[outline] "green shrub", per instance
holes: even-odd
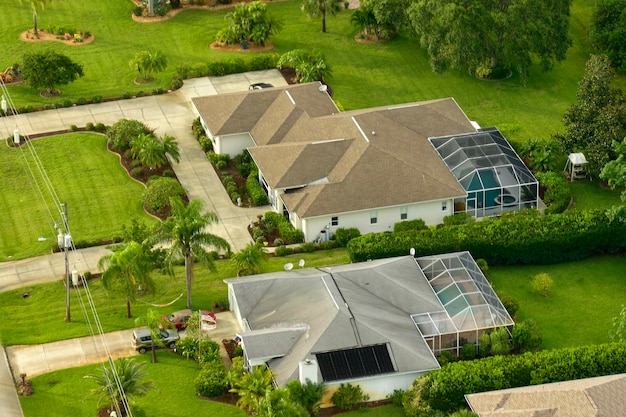
[[[118,152],[122,152],[130,148],[130,141],[143,134],[153,135],[154,131],[147,127],[143,122],[137,120],[121,119],[107,128],[106,135],[112,149]]]
[[[85,129],[88,131],[93,131],[95,130],[95,126],[92,122],[88,122],[87,124],[86,122]]]
[[[223,170],[227,168],[227,162],[223,161],[224,160],[219,160],[215,165],[216,169],[221,170]]]
[[[423,219],[416,219],[414,220],[410,220],[399,222],[394,224],[394,232],[406,231],[411,230],[423,230],[428,229],[428,227]]]
[[[210,339],[205,339],[200,342],[198,346],[197,361],[202,365],[207,364],[211,362],[221,362],[220,352],[220,348],[218,343]]]
[[[540,349],[542,344],[542,333],[536,322],[531,319],[516,324],[513,328],[511,333],[513,348],[516,352],[520,353],[536,351]]]
[[[314,383],[308,379],[302,385],[298,379],[292,380],[285,386],[289,393],[291,400],[303,407],[308,413],[308,415],[315,416],[318,414],[322,403],[322,399],[327,389],[323,382],[318,383]]]
[[[76,103],[79,105],[83,105],[87,104],[87,100],[83,97],[79,97],[81,98],[78,98]]]
[[[583,347],[533,352],[510,356],[497,356],[471,361],[464,361],[453,363],[419,378],[415,385],[419,390],[418,394],[422,402],[434,409],[446,412],[451,412],[465,406],[465,394],[570,380],[622,373],[626,372],[626,343],[613,343],[601,345],[592,345]]]
[[[230,160],[230,158],[228,154],[218,154],[211,152],[207,154],[207,156],[213,165],[217,165],[220,161],[226,162],[226,166]]]
[[[268,200],[267,195],[260,184],[258,180],[258,172],[253,169],[248,176],[246,182],[246,190],[249,197],[253,206],[262,206],[268,204]],[[287,241],[288,241],[287,237],[280,235]]]
[[[403,400],[405,395],[405,391],[401,389],[394,389],[394,391],[386,396],[386,400],[391,404],[397,407],[402,407],[403,405]]]
[[[284,244],[284,243],[283,239],[279,238],[276,238],[273,243],[275,247],[276,246],[283,246]]]
[[[335,233],[334,239],[340,247],[346,247],[349,241],[360,236],[361,236],[360,232],[358,228],[338,228]]]
[[[200,371],[194,382],[195,387],[197,394],[203,397],[217,397],[226,393],[228,388],[226,380],[226,370],[224,364],[220,361],[213,361],[205,364]]]
[[[143,7],[139,6],[135,6],[132,11],[134,15],[138,17],[142,16],[143,11]]]
[[[244,150],[242,153],[236,156],[233,161],[236,169],[239,174],[243,177],[247,178],[252,171],[256,171],[257,169],[248,151]]]
[[[197,360],[197,356],[199,344],[199,340],[195,338],[189,337],[185,337],[180,339],[176,342],[175,348],[176,352],[180,354],[188,359]]]
[[[106,125],[105,125],[102,123],[99,122],[95,124],[94,129],[95,131],[100,132],[105,132],[106,130]]]
[[[502,293],[498,293],[498,297],[507,311],[511,317],[514,317],[519,309],[519,303],[516,299],[512,297],[507,294]]]
[[[358,385],[353,385],[349,383],[341,383],[339,388],[333,394],[330,401],[338,408],[342,410],[351,410],[369,400],[369,396],[363,394],[361,387]]]
[[[74,132],[78,131],[78,127],[75,125],[71,125],[70,128],[71,131]]]
[[[441,351],[437,359],[440,365],[443,366],[447,365],[448,363],[455,362],[457,359],[456,355],[452,353],[452,352],[448,350],[443,350],[445,351]]]
[[[167,217],[170,213],[170,198],[176,196],[184,197],[185,193],[184,189],[176,179],[164,177],[158,177],[148,181],[146,189],[143,194],[144,204],[150,211],[161,217]]]
[[[447,226],[464,224],[473,223],[475,220],[470,214],[463,212],[462,213],[452,214],[454,215],[445,216],[443,220],[443,224]]]
[[[557,173],[550,171],[544,173],[540,172],[536,173],[535,176],[540,183],[541,187],[545,190],[543,197],[543,201],[547,206],[544,213],[549,214],[561,213],[566,210],[570,203],[571,197],[571,193],[570,184],[561,173]]]
[[[534,276],[531,282],[532,291],[544,297],[550,297],[551,293],[554,282],[552,278],[546,273],[541,273]]]
[[[253,238],[255,241],[260,238],[265,239],[266,237],[265,232],[260,228],[257,227],[253,229]]]
[[[333,249],[338,246],[339,245],[335,242],[337,241],[325,241],[317,244],[317,247],[321,250],[328,250]]]
[[[292,248],[289,248],[284,245],[277,246],[274,252],[276,256],[281,257],[285,256],[292,255],[294,252]]]
[[[371,233],[351,240],[347,246],[351,261],[356,262],[405,255],[411,247],[416,249],[416,257],[468,250],[475,259],[483,258],[491,265],[518,264],[550,264],[583,259],[593,255],[620,253],[626,248],[626,208],[621,206],[611,210],[568,211],[548,216],[542,216],[535,210],[524,211],[514,214],[506,214],[499,218],[486,218],[481,221],[460,225],[439,227],[425,232]]]
[[[93,103],[98,103],[102,102],[102,96],[97,95],[92,98]]]
[[[472,343],[467,343],[462,346],[461,353],[461,358],[464,360],[471,360],[475,359],[476,355],[476,346]]]
[[[314,243],[310,242],[306,242],[301,245],[302,252],[305,253],[312,253],[315,251],[316,247]]]

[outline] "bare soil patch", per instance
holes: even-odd
[[[239,44],[228,45],[220,43],[216,41],[209,45],[210,49],[215,50],[227,52],[264,52],[269,51],[274,49],[274,45],[268,41],[265,46],[261,46],[254,44],[247,44],[247,48],[245,49]]]
[[[70,46],[78,46],[87,45],[91,43],[95,40],[95,35],[91,33],[89,37],[83,37],[82,42],[76,42],[73,36],[68,39],[65,35],[59,35],[47,32],[43,29],[38,29],[38,35],[35,35],[34,30],[30,29],[20,34],[20,39],[25,42],[50,42],[48,41],[60,42]]]

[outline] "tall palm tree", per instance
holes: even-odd
[[[145,363],[136,362],[132,359],[128,358],[120,358],[113,362],[110,358],[108,366],[103,365],[102,370],[102,375],[87,375],[83,378],[94,380],[100,387],[93,390],[91,394],[100,394],[99,402],[107,399],[114,408],[119,416],[125,416],[134,397],[145,396],[149,391],[156,390],[151,381],[146,381],[147,372],[143,370]]]
[[[28,0],[30,4],[33,14],[33,18],[34,32],[35,36],[38,36],[37,15],[39,11],[44,9],[48,1],[49,0]],[[19,0],[21,5],[25,1],[23,0]]]
[[[163,343],[161,340],[160,333],[160,325],[166,326],[169,323],[167,321],[162,319],[153,309],[149,309],[144,316],[139,317],[135,320],[137,324],[146,326],[150,330],[151,338],[151,343],[152,363],[157,363],[156,349],[157,345],[162,347]]]
[[[137,292],[137,287],[140,285],[150,291],[154,291],[155,284],[150,275],[152,269],[151,258],[142,245],[131,240],[123,249],[104,256],[98,262],[98,267],[103,270],[102,279],[102,283],[105,289],[119,288],[126,296],[127,314],[127,318],[131,318],[131,310],[130,303],[136,300]]]
[[[326,18],[327,12],[334,16],[341,10],[340,0],[303,0],[302,6],[302,10],[306,12],[310,17],[316,17],[321,16],[322,22],[322,32],[326,32]]]
[[[206,232],[206,228],[218,222],[217,214],[213,212],[203,213],[203,204],[201,200],[194,199],[186,206],[180,197],[170,198],[171,214],[160,226],[155,233],[154,243],[166,243],[170,245],[167,250],[167,259],[170,266],[174,259],[183,257],[185,265],[187,298],[187,308],[192,309],[192,288],[194,258],[198,258],[205,262],[209,269],[213,269],[213,260],[207,252],[207,247],[230,252],[230,245],[226,240],[220,237]]]

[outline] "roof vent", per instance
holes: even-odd
[[[320,92],[324,92],[327,91],[327,87],[328,89],[327,85],[322,84],[321,86],[320,84],[319,90]]]

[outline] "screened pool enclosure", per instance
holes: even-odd
[[[496,215],[505,212],[537,207],[539,186],[536,179],[501,133],[495,128],[481,129],[475,133],[428,138],[439,155],[467,193],[466,200],[455,200],[455,213],[466,212],[476,218]]]
[[[488,333],[497,328],[514,326],[514,322],[469,252],[461,252],[449,254],[421,257],[416,260],[443,307],[443,310],[417,314],[411,316],[431,350],[437,355],[446,350],[458,355],[464,344],[471,343],[478,346],[482,333]]]

